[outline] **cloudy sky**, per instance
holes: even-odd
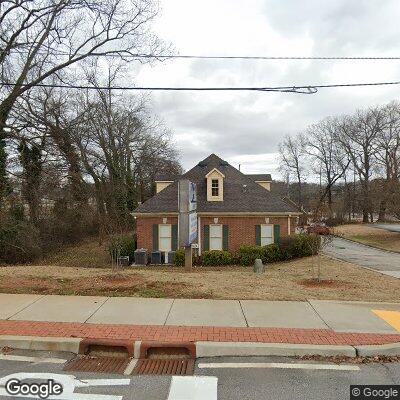
[[[171,43],[179,54],[214,55],[330,56],[400,56],[398,44],[399,32],[400,4],[398,0],[303,0],[161,0],[162,11],[155,24],[155,31],[164,40]],[[299,132],[308,125],[326,116],[353,112],[358,108],[390,101],[399,97],[400,86],[389,87],[325,89],[313,95],[242,92],[221,93],[209,92],[160,92],[151,94],[153,108],[172,131],[174,139],[180,151],[182,163],[186,170],[213,151],[236,166],[240,163],[245,173],[272,172],[277,178],[277,145],[284,135]],[[400,80],[400,61],[258,61],[236,60],[174,60],[142,67],[135,79],[137,85],[183,86],[266,86],[391,81]]]

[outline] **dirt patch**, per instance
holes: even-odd
[[[307,355],[305,356],[301,356],[296,358],[303,360],[309,360],[321,362],[332,362],[336,364],[359,364],[380,363],[395,363],[400,362],[400,356],[385,356],[363,357],[359,357],[337,356],[327,356]]]
[[[318,281],[317,279],[307,279],[303,280],[298,282],[298,283],[303,286],[313,288],[338,288],[347,287],[351,285],[351,283],[349,282],[337,280],[322,280]]]
[[[11,280],[3,278],[0,281],[1,292],[12,293],[21,293],[44,294],[52,294],[59,293],[61,289],[62,284],[56,280],[50,279],[37,278],[25,277],[16,277]]]
[[[321,256],[321,278],[324,284],[313,284],[313,280],[319,263],[317,256],[280,263],[268,264],[264,274],[254,274],[251,267],[230,266],[224,267],[196,267],[190,272],[185,272],[183,268],[173,267],[149,267],[127,268],[114,272],[109,268],[82,268],[45,265],[29,266],[17,266],[0,268],[0,292],[11,293],[26,293],[76,295],[91,295],[147,297],[234,299],[284,300],[303,301],[310,298],[328,300],[380,301],[399,302],[400,280],[371,271],[346,262]]]

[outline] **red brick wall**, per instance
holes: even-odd
[[[255,225],[266,224],[265,217],[252,217],[218,217],[218,224],[228,225],[229,226],[228,230],[229,234],[228,242],[229,250],[234,251],[238,250],[241,245],[256,245],[255,229]],[[288,236],[288,217],[269,217],[269,224],[278,224],[281,226],[280,231],[282,236]],[[201,217],[201,248],[204,249],[204,225],[214,224],[214,220],[215,216],[211,217]],[[296,218],[291,218],[291,234],[295,233]]]
[[[136,221],[137,243],[138,248],[144,248],[150,251],[154,250],[153,249],[153,232],[152,230],[153,224],[162,224],[163,222],[163,217],[142,217],[137,217]],[[164,217],[167,218],[167,224],[178,224],[178,217]]]
[[[265,217],[247,217],[218,217],[218,224],[229,225],[229,238],[228,243],[230,252],[238,250],[240,246],[245,244],[252,245],[256,245],[255,232],[255,225],[265,224]],[[163,217],[138,217],[136,220],[136,227],[138,244],[138,248],[145,248],[151,251],[153,248],[153,237],[152,228],[153,224],[163,224]],[[279,224],[281,227],[281,236],[286,236],[288,233],[288,217],[269,217],[269,224]],[[201,247],[204,248],[204,225],[209,224],[213,224],[215,216],[211,217],[201,217]],[[167,217],[167,224],[178,224],[178,218],[176,217]],[[291,234],[295,233],[296,217],[291,217]]]

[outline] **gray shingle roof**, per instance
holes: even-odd
[[[272,181],[271,174],[246,174],[246,176],[247,176],[255,181]]]
[[[173,175],[160,173],[155,175],[155,181],[173,181],[179,179],[180,176],[178,175]]]
[[[282,200],[280,197],[270,192],[258,184],[250,177],[242,173],[232,166],[214,154],[212,154],[183,175],[182,178],[188,179],[197,184],[197,212],[204,212],[299,212],[296,208]],[[175,182],[136,208],[135,213],[151,213],[178,212],[178,181]],[[224,201],[212,202],[207,201],[206,174],[216,168],[225,175],[224,184]]]

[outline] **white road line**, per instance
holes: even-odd
[[[26,356],[12,355],[8,355],[0,354],[0,360],[9,361],[31,362],[32,363],[44,363],[63,364],[67,362],[67,359],[51,358],[32,357]]]
[[[122,400],[124,395],[113,395],[89,393],[75,393],[75,388],[80,388],[96,386],[126,386],[130,384],[130,379],[77,379],[74,375],[70,375],[47,373],[16,373],[0,378],[0,397],[4,396],[10,398],[9,394],[4,387],[7,381],[11,379],[25,380],[29,379],[34,381],[41,380],[47,380],[52,379],[57,382],[62,384],[63,388],[63,393],[59,395],[51,395],[46,399],[53,400]],[[13,395],[13,397],[33,398],[37,400],[37,395]]]
[[[290,369],[296,369],[319,370],[331,370],[354,371],[359,371],[360,369],[358,366],[352,365],[321,364],[305,364],[283,363],[200,363],[197,368],[206,368],[210,369],[221,368],[267,368]]]
[[[217,400],[217,385],[218,379],[217,377],[183,376],[172,376],[168,399],[166,400]]]
[[[132,359],[127,366],[124,371],[124,375],[130,375],[135,367],[136,367],[138,360],[136,359]]]

